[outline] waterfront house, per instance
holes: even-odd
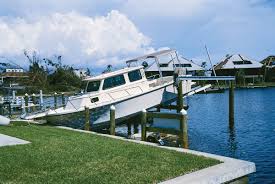
[[[170,59],[165,56],[161,56],[159,60],[159,67],[162,72],[162,75],[165,76],[169,76],[173,75],[175,67],[176,68],[183,68],[186,72],[186,74],[195,75],[203,75],[205,70],[204,68],[196,64],[191,60],[189,60],[181,56],[178,57],[178,59]],[[151,65],[148,66],[148,68],[146,68],[146,73],[150,73],[150,75],[158,74],[159,72],[159,70],[156,62]]]
[[[217,75],[222,76],[239,76],[241,75],[244,79],[244,81],[252,82],[256,79],[263,78],[262,71],[262,64],[245,56],[238,54],[234,54],[236,55],[227,55],[217,64],[214,67],[215,70]]]
[[[262,61],[260,62],[262,63],[264,67],[263,66],[264,70],[263,68],[264,72],[264,75],[265,81],[269,81],[267,82],[273,81],[274,83],[275,79],[275,56],[269,56]]]

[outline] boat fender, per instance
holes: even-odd
[[[10,123],[10,119],[0,115],[0,125],[9,125]]]

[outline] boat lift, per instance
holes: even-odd
[[[235,77],[233,76],[178,76],[177,78],[177,82],[180,81],[192,80],[193,81],[229,81],[229,122],[230,126],[233,126],[234,124],[234,85],[232,81],[235,81]]]

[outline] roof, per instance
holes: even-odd
[[[183,64],[187,65],[186,67],[182,67],[182,68],[186,68],[187,71],[193,71],[204,70],[204,68],[196,64],[192,61],[182,57],[179,57],[179,62],[176,58],[174,61],[175,62],[171,61],[168,61],[160,63],[163,64],[168,64],[168,67],[161,67],[161,71],[173,71],[174,69],[174,68],[173,64]],[[153,64],[146,69],[146,71],[159,71],[156,62],[153,63]]]
[[[142,60],[149,58],[155,58],[155,57],[167,54],[174,52],[176,52],[176,50],[172,49],[167,49],[169,50],[164,50],[160,51],[145,55],[132,59],[126,61],[126,64],[128,64],[128,63],[137,61]]]
[[[266,67],[271,67],[271,68],[275,67],[275,56],[269,56],[262,61],[261,62],[262,64],[268,66]]]
[[[227,56],[223,59],[222,59],[220,63],[216,64],[214,68],[215,70],[224,69],[239,69],[244,68],[242,69],[249,68],[261,68],[262,66],[262,64],[254,60],[252,60],[246,57],[239,54],[234,54],[236,55],[231,55]]]
[[[86,78],[82,81],[95,81],[104,79],[110,77],[126,73],[139,69],[143,68],[143,66],[139,66],[137,67],[129,67],[114,71],[106,73],[101,74],[96,76]]]

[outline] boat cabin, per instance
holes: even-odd
[[[130,85],[135,84],[138,82],[141,82],[147,79],[146,78],[143,68],[143,66],[138,66],[140,67],[132,67],[126,68],[112,72],[108,73],[106,73],[93,77],[86,78],[84,81],[87,81],[86,90],[87,93],[103,91],[111,90],[112,89],[116,89],[116,88]]]

